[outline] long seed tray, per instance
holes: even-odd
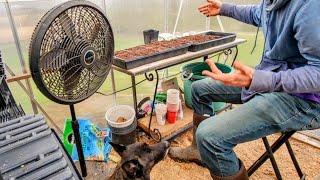
[[[236,34],[232,33],[229,33],[219,32],[210,31],[202,34],[184,37],[181,38],[184,39],[188,41],[190,41],[191,45],[189,48],[189,51],[194,52],[206,49],[217,46],[222,45],[227,43],[232,42],[236,39]]]
[[[63,179],[81,179],[81,178],[70,158],[65,151],[55,132],[50,129],[42,116],[25,116],[20,118],[8,121],[0,124],[0,173],[3,179],[30,179],[34,180],[39,179],[54,179],[58,180]]]
[[[113,64],[121,68],[126,69],[130,69],[151,63],[160,60],[180,55],[184,54],[187,52],[190,45],[184,42],[179,41],[175,40],[171,40],[173,41],[165,41],[154,42],[150,44],[136,47],[116,52],[116,54],[114,58]],[[155,50],[151,48],[151,46],[158,45],[164,43],[172,42],[174,41],[177,42],[178,46],[175,46],[167,48],[160,47],[161,49]],[[141,55],[136,55],[138,51]]]

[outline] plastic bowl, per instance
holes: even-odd
[[[118,105],[108,109],[108,110],[105,115],[105,117],[109,126],[116,128],[122,128],[130,126],[134,121],[135,119],[135,110],[131,106],[125,105]],[[128,120],[126,122],[120,123],[116,122],[119,117],[123,117],[124,118]]]

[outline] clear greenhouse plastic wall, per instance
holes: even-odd
[[[182,33],[192,31],[202,31],[206,29],[206,18],[201,15],[197,10],[198,7],[206,2],[205,0],[90,0],[106,11],[107,16],[111,22],[115,35],[117,49],[126,47],[142,43],[142,31],[151,28],[160,30],[161,33],[167,31],[172,34],[176,18],[179,10],[180,2],[183,1],[183,4],[180,18],[178,22],[177,33]],[[23,51],[26,52],[28,44],[34,28],[42,16],[55,5],[65,2],[67,0],[11,0],[10,3],[11,9],[17,26],[20,39],[23,45]],[[0,1],[0,44],[13,42],[10,27],[6,13],[5,7],[3,3],[5,1]],[[253,31],[253,29],[245,25],[240,25],[235,21],[224,18],[222,18],[226,31]],[[229,0],[223,2],[230,2],[239,4],[250,3],[258,3],[259,0]],[[215,18],[211,18],[211,29],[220,30]],[[167,29],[165,29],[165,24],[167,24]]]
[[[164,32],[173,33],[173,31],[180,5],[181,0],[91,0],[105,11],[113,28],[115,39],[116,50],[118,50],[138,45],[143,43],[143,38],[142,31],[148,29],[157,29],[162,33]],[[33,31],[40,19],[45,13],[56,5],[66,2],[66,0],[8,0],[9,2],[21,44],[22,52],[28,65],[28,54],[29,44]],[[21,70],[17,53],[5,6],[5,0],[0,0],[0,48],[3,54],[3,57],[6,62],[16,74],[21,74]],[[179,34],[192,31],[202,31],[206,29],[206,18],[197,11],[198,7],[206,2],[206,0],[183,0],[180,18],[178,22],[176,32]],[[247,25],[222,17],[222,22],[226,31],[231,32],[254,34],[255,28],[251,26]],[[29,99],[17,84],[13,83],[9,85],[14,89],[13,93],[16,95],[17,99],[22,105],[29,104]],[[227,2],[241,4],[257,4],[262,0],[223,0],[223,2]],[[210,29],[220,31],[216,18],[211,18],[211,24]],[[35,96],[41,99],[42,95],[37,91],[35,91]]]

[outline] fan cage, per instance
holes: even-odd
[[[32,75],[40,91],[50,99],[56,102],[64,104],[73,104],[84,100],[89,97],[98,90],[105,80],[111,68],[114,51],[114,41],[112,29],[106,17],[102,11],[92,3],[84,1],[70,1],[51,10],[42,18],[34,33],[30,47],[30,67]]]

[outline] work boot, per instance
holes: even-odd
[[[239,160],[239,164],[240,168],[238,172],[237,173],[237,174],[231,176],[221,177],[215,175],[214,176],[212,172],[211,175],[211,176],[213,180],[249,180],[249,179],[246,168],[245,167],[241,160]]]
[[[202,121],[208,118],[209,117],[198,115],[194,113],[193,116],[193,137],[192,144],[188,147],[184,148],[178,147],[174,147],[170,148],[169,152],[169,156],[174,160],[176,160],[184,162],[193,162],[203,166],[203,163],[202,165],[200,154],[197,148],[196,138],[195,136],[197,128]]]

